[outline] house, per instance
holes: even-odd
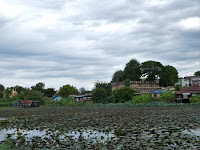
[[[62,98],[63,97],[59,96],[53,95],[52,100],[55,101],[60,101]]]
[[[39,105],[39,101],[27,100],[23,100],[25,101],[20,101],[17,103],[17,107],[38,107]]]
[[[165,92],[166,92],[165,90],[163,91],[153,91],[149,93],[151,93],[153,98],[160,98],[160,95]],[[169,91],[168,92],[172,92],[170,91]]]
[[[196,76],[187,76],[183,78],[179,78],[177,83],[174,84],[177,85],[184,87],[182,86],[200,86],[200,77]]]
[[[91,101],[91,95],[89,92],[88,94],[82,95],[78,95],[74,96],[75,102],[82,102]]]
[[[185,86],[189,86],[190,84],[189,79],[181,78],[179,78],[177,83],[174,84],[177,85],[184,87]]]
[[[175,98],[176,102],[190,103],[189,102],[189,98],[195,96],[199,93],[200,93],[200,86],[194,86],[192,87],[182,87],[180,91],[174,91],[173,93],[175,94]]]

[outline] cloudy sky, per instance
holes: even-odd
[[[179,76],[192,75],[195,71],[200,70],[200,0],[98,0],[0,0],[0,83],[7,87],[18,85],[29,87],[39,82],[44,82],[47,87],[53,87],[57,89],[62,86],[68,84],[76,86],[77,88],[84,87],[89,90],[93,88],[95,81],[110,81],[114,72],[119,69],[123,69],[125,65],[130,59],[134,58],[141,62],[149,60],[159,61],[164,65],[171,65],[177,68]]]

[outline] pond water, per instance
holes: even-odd
[[[6,120],[8,118],[0,118],[0,122],[2,120]]]
[[[188,133],[191,135],[199,136],[200,138],[200,128],[195,128],[197,129],[190,129]]]
[[[70,137],[70,138],[75,140],[81,137],[84,139],[92,139],[96,141],[98,140],[99,141],[103,142],[108,139],[112,139],[116,137],[113,132],[113,131],[106,133],[100,131],[88,130],[76,131],[72,131],[68,133],[60,133],[58,132],[60,131],[53,132],[55,133],[50,133],[46,130],[41,130],[43,131],[37,130],[24,130],[18,129],[20,130],[14,129],[3,129],[1,130],[0,131],[0,142],[6,140],[8,134],[12,134],[11,138],[16,139],[17,137],[17,133],[19,133],[19,132],[24,136],[26,137],[26,140],[29,140],[33,138],[34,137],[38,136],[42,138],[46,138],[44,137],[50,138],[51,135],[59,133],[59,139],[61,140],[65,140],[67,138],[65,137]]]

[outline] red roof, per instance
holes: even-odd
[[[194,87],[195,86],[191,87],[182,87],[180,91],[199,91],[200,93],[200,86]]]
[[[34,102],[31,100],[24,100],[26,101],[21,101],[18,103],[23,103],[28,104]]]
[[[177,94],[188,93],[200,93],[200,89],[199,91],[174,91],[173,93]]]

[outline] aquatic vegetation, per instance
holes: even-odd
[[[28,148],[61,149],[136,149],[140,148],[157,149],[165,149],[163,148],[172,149],[189,149],[200,148],[200,136],[192,133],[197,133],[196,129],[200,127],[200,106],[193,106],[159,107],[145,107],[143,106],[139,107],[128,105],[112,105],[104,105],[85,107],[81,106],[67,107],[44,107],[25,109],[27,108],[8,110],[0,110],[0,117],[5,119],[0,120],[0,133],[5,136],[0,138],[1,144],[9,143],[11,148],[20,149]]]

